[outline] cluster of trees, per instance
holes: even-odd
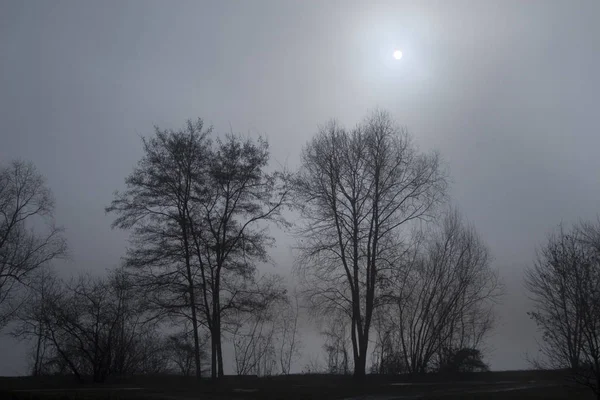
[[[572,371],[574,380],[593,389],[600,399],[600,220],[593,222],[582,222],[567,229],[561,224],[555,232],[550,234],[546,242],[538,251],[536,262],[527,271],[525,283],[535,307],[529,314],[542,333],[541,348],[541,358],[535,361],[536,365],[545,368],[559,369],[566,368]]]
[[[190,322],[180,318],[162,318],[146,303],[146,298],[133,281],[135,277],[122,268],[110,271],[107,277],[102,278],[85,275],[69,281],[60,280],[48,267],[38,271],[30,284],[29,298],[15,314],[12,334],[17,337],[30,340],[33,345],[30,357],[32,375],[73,374],[80,382],[88,378],[95,382],[104,382],[107,378],[166,373],[193,376],[196,370],[195,359],[196,349]],[[232,332],[235,358],[235,372],[240,375],[270,375],[278,372],[289,374],[292,363],[298,354],[300,343],[297,335],[298,305],[282,301],[256,313],[241,313]],[[207,337],[200,337],[199,350],[202,372],[207,372]]]
[[[79,380],[89,376],[96,382],[101,382],[110,376],[128,376],[136,374],[161,372],[169,369],[169,363],[177,360],[176,353],[169,354],[169,350],[174,350],[173,346],[166,346],[155,324],[145,310],[127,275],[121,270],[112,271],[107,278],[95,278],[86,274],[68,282],[61,281],[50,271],[45,269],[40,272],[31,286],[30,299],[17,313],[17,326],[12,334],[31,339],[35,345],[32,357],[32,375],[63,374],[72,374]]]
[[[494,323],[492,304],[502,291],[487,248],[473,227],[464,222],[458,211],[448,205],[448,175],[437,153],[421,153],[406,130],[397,126],[387,113],[376,110],[350,131],[331,121],[303,148],[300,169],[294,173],[270,169],[268,143],[235,135],[217,136],[198,119],[178,131],[155,129],[155,135],[142,139],[143,156],[105,211],[114,216],[113,227],[131,232],[123,266],[102,279],[85,276],[66,282],[54,277],[44,266],[67,252],[59,229],[50,224],[48,236],[36,236],[20,223],[30,215],[51,216],[51,197],[37,174],[42,199],[5,208],[16,195],[6,190],[11,174],[0,175],[0,209],[5,218],[0,235],[0,305],[11,304],[6,316],[20,322],[14,334],[34,340],[33,373],[69,373],[102,381],[109,376],[168,371],[218,378],[224,374],[223,341],[228,340],[233,350],[235,372],[241,374],[289,373],[301,347],[298,332],[301,304],[318,319],[329,321],[323,333],[329,371],[364,377],[369,354],[374,372],[388,373],[486,369],[481,360],[481,344]],[[290,295],[281,276],[260,273],[258,266],[270,260],[268,250],[276,241],[268,234],[270,225],[295,229],[299,237],[295,272],[301,281],[296,295]],[[21,302],[7,301],[6,283],[29,287]],[[293,224],[284,218],[284,209],[295,210],[299,216]],[[28,255],[34,246],[36,257]]]
[[[210,342],[211,378],[224,375],[222,341],[224,333],[235,333],[239,337],[241,320],[253,325],[253,318],[261,321],[273,304],[286,300],[286,291],[275,277],[258,275],[257,264],[269,260],[268,249],[275,241],[268,233],[268,223],[287,226],[281,211],[288,204],[291,193],[286,175],[281,172],[268,172],[269,151],[267,142],[261,139],[255,141],[234,135],[211,139],[212,129],[205,129],[201,119],[179,131],[156,130],[154,137],[143,140],[144,156],[126,181],[127,188],[123,193],[116,192],[112,203],[106,210],[117,215],[114,226],[131,231],[131,244],[127,252],[125,264],[156,313],[164,317],[179,318],[189,321],[193,334],[196,377],[201,377],[200,336],[205,330]],[[237,361],[239,371],[247,372],[253,370]],[[236,340],[236,357],[244,346]]]
[[[421,153],[408,134],[384,112],[375,111],[350,131],[335,122],[326,123],[304,148],[297,173],[270,170],[268,142],[231,135],[215,138],[199,119],[178,131],[156,129],[154,136],[142,140],[144,155],[105,211],[115,216],[113,226],[132,233],[123,265],[101,278],[84,275],[64,281],[50,267],[51,262],[68,256],[63,231],[53,220],[54,199],[42,176],[32,164],[19,161],[0,167],[0,329],[14,321],[12,334],[32,341],[32,374],[68,373],[100,382],[111,376],[166,372],[200,376],[209,371],[213,379],[223,375],[223,337],[231,342],[236,374],[288,374],[301,346],[298,330],[301,304],[324,324],[324,349],[328,372],[364,376],[369,353],[373,373],[465,372],[488,369],[481,359],[484,341],[494,324],[493,305],[503,292],[488,249],[474,228],[447,202],[448,175],[437,153]],[[567,230],[561,225],[539,251],[534,266],[527,270],[526,286],[535,305],[530,315],[542,332],[540,366],[573,370],[576,380],[600,392],[600,220],[595,223],[582,222]],[[300,289],[291,297],[281,276],[260,274],[258,266],[270,260],[268,250],[275,242],[268,231],[270,224],[296,229],[298,236],[296,271]],[[301,216],[293,225],[283,217],[284,209],[293,209]]]
[[[476,350],[491,328],[493,320],[491,304],[501,293],[496,273],[491,269],[489,251],[473,227],[464,225],[458,211],[447,211],[447,174],[437,153],[428,154],[420,152],[407,132],[397,126],[387,113],[377,111],[349,131],[334,122],[325,125],[303,150],[301,169],[295,177],[295,199],[302,216],[299,269],[307,304],[315,315],[340,318],[347,323],[346,331],[336,327],[327,331],[330,369],[346,371],[352,364],[356,378],[365,375],[371,331],[376,331],[376,370],[382,372],[425,372],[435,369],[446,369],[455,362],[457,355]],[[349,361],[344,336],[348,331],[352,357]]]

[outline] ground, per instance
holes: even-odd
[[[138,377],[119,382],[111,382],[103,385],[77,384],[65,377],[31,378],[0,378],[0,399],[14,399],[109,400],[129,400],[152,399],[156,400],[229,399],[323,399],[368,400],[440,399],[449,400],[463,399],[472,400],[488,399],[492,400],[569,399],[595,399],[591,392],[573,387],[565,378],[563,373],[556,371],[509,371],[471,374],[451,377],[427,376],[418,378],[405,376],[369,376],[361,383],[354,382],[350,377],[323,375],[297,375],[267,378],[247,378],[227,377],[217,383],[205,382],[198,383],[189,378],[168,376]]]

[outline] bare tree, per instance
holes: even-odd
[[[274,243],[267,230],[269,222],[287,226],[281,212],[288,202],[289,194],[286,176],[280,172],[267,173],[269,157],[268,143],[260,138],[257,142],[228,134],[224,140],[218,140],[211,154],[207,178],[203,185],[198,186],[198,195],[192,217],[196,222],[193,226],[194,249],[200,268],[199,284],[202,289],[203,303],[202,309],[211,335],[211,369],[213,378],[223,375],[222,340],[222,321],[226,314],[245,307],[244,287],[251,287],[256,271],[256,262],[268,262],[267,248]],[[247,286],[245,281],[252,283]]]
[[[285,292],[281,285],[282,281],[280,277],[264,275],[253,284],[253,290],[247,289],[240,297],[240,306],[233,309],[234,313],[230,315],[227,321],[232,334],[236,373],[240,375],[270,375],[276,372],[277,366],[277,337],[279,333],[279,325],[280,313],[286,301]]]
[[[387,280],[389,293],[377,313],[375,328],[377,333],[375,348],[375,370],[381,373],[397,373],[401,372],[422,373],[435,370],[449,371],[456,364],[459,368],[468,367],[457,362],[470,362],[475,354],[479,357],[483,341],[492,328],[494,320],[493,306],[504,292],[496,271],[491,268],[489,251],[472,226],[465,225],[457,209],[452,209],[443,216],[440,224],[434,224],[414,233],[412,246],[405,248],[399,267]]]
[[[293,295],[285,302],[279,311],[277,322],[277,328],[278,356],[281,373],[285,375],[289,374],[291,369],[292,363],[298,359],[300,350],[302,345],[299,332],[299,328],[300,306],[298,293],[294,291]]]
[[[273,316],[263,313],[246,315],[246,319],[242,320],[240,324],[233,332],[233,342],[236,374],[240,375],[271,375],[276,366],[275,343],[275,327],[273,321]]]
[[[489,251],[472,226],[465,226],[457,210],[453,210],[446,214],[440,227],[434,229],[425,237],[423,247],[406,267],[400,271],[396,284],[395,306],[396,314],[390,307],[390,315],[394,315],[393,325],[404,359],[405,365],[409,372],[422,373],[430,370],[435,362],[439,368],[453,359],[458,351],[468,348],[476,349],[492,328],[493,316],[493,304],[503,292],[496,271],[491,268]]]
[[[126,179],[127,190],[123,193],[115,192],[115,198],[106,211],[118,214],[112,226],[124,229],[133,229],[132,246],[128,249],[127,266],[138,271],[140,287],[150,292],[149,298],[157,309],[169,313],[175,312],[190,318],[194,338],[196,377],[201,378],[198,306],[197,269],[194,260],[192,206],[195,187],[204,179],[210,144],[208,138],[211,128],[205,131],[202,120],[198,119],[195,123],[188,121],[186,129],[176,132],[155,128],[155,136],[150,139],[143,139],[144,155],[132,173]]]
[[[36,349],[46,349],[45,355],[37,357],[37,373],[72,373],[77,379],[81,380],[90,375],[95,382],[102,382],[109,376],[125,376],[139,373],[162,372],[166,363],[160,348],[160,339],[155,325],[148,320],[147,315],[127,277],[122,270],[115,270],[105,279],[95,278],[88,275],[82,276],[68,284],[55,280],[49,285],[50,277],[44,283],[40,283],[40,295],[31,297],[31,306],[24,307],[24,311],[31,309],[31,313],[24,313],[19,321],[19,328],[15,331],[15,335],[37,338]],[[43,313],[35,312],[42,309]]]
[[[331,374],[349,374],[352,363],[349,352],[348,346],[349,336],[349,332],[347,320],[341,315],[336,318],[333,318],[326,323],[325,328],[321,333],[325,338],[325,342],[323,346],[327,359],[327,372]]]
[[[66,256],[67,249],[65,240],[62,235],[62,229],[53,224],[54,201],[51,191],[46,185],[44,179],[32,164],[14,160],[9,166],[0,166],[0,329],[6,324],[18,309],[23,300],[21,288],[28,283],[28,279],[34,271],[56,259]]]
[[[407,372],[404,355],[401,350],[401,346],[398,340],[398,325],[396,319],[394,319],[394,311],[391,307],[381,306],[375,314],[374,327],[376,335],[373,348],[372,357],[371,372],[379,374],[398,374]]]
[[[106,339],[109,356],[109,374],[117,376],[126,376],[138,373],[154,373],[165,372],[166,358],[162,345],[162,336],[159,332],[160,326],[150,311],[145,301],[145,297],[134,283],[136,278],[125,269],[121,267],[110,271],[108,277],[102,281],[108,290],[108,298],[107,317],[113,321],[113,326]]]
[[[16,325],[11,334],[15,337],[22,340],[34,341],[33,354],[33,365],[30,371],[34,377],[45,373],[45,369],[50,351],[50,346],[48,340],[48,334],[47,315],[49,312],[49,308],[60,294],[62,289],[62,284],[51,269],[47,267],[42,267],[35,272],[30,281],[28,296],[23,305],[16,313],[15,319]]]
[[[269,155],[267,142],[260,139],[256,142],[232,135],[216,140],[214,146],[208,138],[210,131],[203,131],[202,120],[195,124],[189,123],[186,131],[177,132],[156,130],[156,138],[144,141],[145,156],[127,180],[128,190],[122,194],[116,193],[114,202],[106,209],[120,214],[113,225],[125,229],[133,228],[133,245],[128,254],[128,265],[138,270],[140,283],[150,292],[149,301],[167,314],[190,318],[193,328],[196,353],[196,374],[200,375],[200,361],[198,333],[201,324],[211,333],[211,374],[213,378],[223,375],[222,342],[222,322],[229,312],[245,306],[246,281],[253,283],[257,263],[268,261],[267,249],[274,241],[267,233],[267,222],[286,224],[281,215],[281,210],[286,203],[289,191],[282,173],[267,173]]]
[[[246,302],[245,308],[236,308],[235,313],[227,319],[232,335],[236,371],[237,375],[271,375],[278,371],[288,376],[293,362],[298,359],[301,344],[299,331],[299,314],[300,308],[298,296],[286,297],[279,276],[265,278],[265,284],[255,290],[254,299]],[[252,302],[254,306],[248,307]]]
[[[561,224],[556,232],[550,235],[547,242],[538,252],[536,261],[526,274],[525,284],[534,303],[534,310],[528,314],[534,320],[542,334],[541,350],[544,357],[540,364],[555,368],[570,368],[577,383],[589,386],[600,399],[600,221],[594,223],[582,222],[567,231]]]
[[[591,256],[583,244],[581,235],[576,229],[567,233],[561,223],[558,228],[557,232],[550,234],[545,245],[538,250],[536,260],[532,268],[527,270],[525,284],[534,303],[534,311],[529,312],[530,316],[542,331],[543,339],[540,349],[545,357],[547,365],[556,368],[578,368],[582,355],[583,348],[584,304],[581,297],[586,270],[591,261]]]
[[[381,304],[382,285],[388,272],[396,267],[399,247],[411,221],[426,220],[445,197],[446,187],[446,175],[437,154],[423,154],[419,152],[406,131],[397,127],[387,113],[378,111],[368,117],[352,131],[347,131],[334,122],[325,125],[303,150],[301,169],[296,180],[295,188],[297,204],[305,224],[299,229],[302,238],[297,266],[306,288],[305,293],[313,310],[320,315],[341,311],[350,321],[351,340],[354,360],[354,375],[359,378],[364,376],[370,331],[374,310]]]

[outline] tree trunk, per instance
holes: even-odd
[[[212,298],[212,312],[210,328],[211,340],[211,379],[215,380],[219,377],[218,362],[218,355],[219,351],[218,346],[218,339],[220,336],[220,328],[218,318],[219,307],[218,300],[218,282],[213,289]]]
[[[195,375],[197,380],[201,380],[202,375],[201,368],[200,346],[198,330],[198,321],[196,307],[194,302],[191,307],[192,315],[192,323],[194,342],[194,355]],[[193,292],[193,287],[191,287],[189,292]],[[195,299],[195,296],[191,296],[192,299]]]
[[[189,242],[187,234],[187,225],[183,222],[181,228],[183,233],[185,257],[187,278],[189,285],[190,302],[194,343],[194,353],[196,372],[195,370],[196,379],[201,380],[201,372],[200,349],[198,331],[198,321],[197,317],[194,287],[193,277],[192,277],[189,246]]]
[[[344,375],[348,374],[349,370],[348,359],[348,353],[346,347],[346,346],[344,343],[343,350],[343,371]]]
[[[357,353],[354,357],[354,370],[353,377],[358,380],[360,380],[364,378],[366,374],[366,355],[361,345]]]
[[[366,374],[366,357],[363,356],[365,355],[360,354],[358,358],[358,362],[355,364],[354,371],[354,378],[358,380],[361,380],[365,378]]]
[[[355,356],[354,377],[355,379],[360,380],[364,379],[366,375],[366,360],[368,341],[368,330],[365,325],[366,332],[358,335],[358,354],[356,358]]]
[[[218,372],[218,376],[220,377],[224,376],[223,359],[221,341],[222,343],[220,332],[220,320],[219,322],[219,326],[217,338],[217,354]]]
[[[192,303],[192,322],[194,338],[194,354],[196,371],[195,375],[197,380],[201,380],[201,371],[200,350],[199,346],[198,325],[196,312],[196,308],[194,303]],[[193,292],[193,286],[190,291]],[[193,299],[193,295],[190,297]]]
[[[217,363],[217,343],[216,341],[217,335],[215,331],[214,322],[213,323],[213,328],[211,331],[211,379],[215,380],[218,376]]]
[[[36,347],[36,355],[34,368],[33,375],[35,376],[39,376],[41,371],[39,370],[41,369],[40,364],[40,357],[42,338],[42,333],[43,335],[42,328],[43,330],[41,322],[40,325],[40,331],[38,335]]]
[[[354,318],[356,318],[353,314],[352,318],[351,327],[351,336],[352,348],[354,367],[355,370],[354,375],[356,375],[356,367],[359,363],[359,345],[357,337],[357,330],[358,328]]]
[[[217,269],[215,280],[216,280],[212,296],[212,310],[213,314],[212,317],[211,340],[212,347],[211,348],[211,379],[217,379],[223,375],[223,365],[221,344],[220,307],[220,271]]]

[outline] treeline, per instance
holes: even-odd
[[[34,346],[31,356],[33,375],[72,374],[82,381],[84,377],[91,377],[94,382],[101,382],[110,376],[130,376],[135,374],[164,372],[185,361],[179,359],[177,345],[186,346],[185,340],[181,342],[177,334],[164,338],[157,332],[156,324],[144,306],[128,275],[121,270],[111,271],[107,278],[96,278],[85,275],[67,282],[61,281],[49,270],[43,269],[30,284],[31,290],[30,297],[17,314],[17,327],[12,333],[18,336],[32,339]]]
[[[46,266],[68,253],[60,229],[53,226],[51,194],[33,166],[18,162],[3,168],[0,174],[0,303],[3,321],[16,321],[15,335],[33,340],[32,370],[34,374],[67,373],[100,381],[108,377],[163,372],[219,377],[224,374],[223,345],[228,342],[233,351],[233,369],[237,374],[287,374],[300,355],[299,316],[303,308],[317,321],[324,337],[325,369],[334,373],[352,373],[359,378],[366,374],[368,358],[371,372],[386,373],[475,370],[487,368],[481,359],[484,341],[494,324],[493,305],[502,289],[485,243],[448,200],[448,173],[438,153],[421,153],[407,131],[397,125],[386,112],[376,111],[350,130],[334,122],[327,123],[303,149],[298,171],[273,170],[267,142],[232,134],[218,136],[199,119],[176,131],[156,129],[153,136],[142,139],[143,155],[105,211],[114,218],[113,227],[129,231],[130,238],[122,266],[102,278],[85,275],[63,282]],[[295,269],[297,287],[291,295],[282,276],[261,273],[258,266],[270,261],[269,250],[276,243],[268,228],[274,225],[294,233],[297,238]],[[37,216],[45,217],[46,235],[25,225]],[[23,204],[23,192],[38,192],[40,199]],[[286,215],[300,215],[292,221]]]
[[[30,340],[33,345],[30,353],[31,375],[73,375],[80,381],[90,378],[94,382],[102,382],[111,377],[129,377],[141,374],[175,374],[190,376],[195,373],[195,350],[192,330],[188,320],[175,317],[165,319],[149,307],[145,294],[134,282],[135,277],[122,268],[110,271],[107,277],[102,278],[85,275],[66,281],[59,279],[49,268],[42,268],[29,283],[29,297],[14,316],[15,327],[11,333],[18,337]],[[277,372],[288,373],[299,346],[298,339],[289,336],[296,333],[297,309],[287,307],[287,303],[283,302],[250,316],[251,320],[238,319],[233,334],[235,348],[236,373],[263,375]],[[201,367],[204,372],[207,368],[206,336],[199,340]],[[258,323],[261,330],[255,331]]]

